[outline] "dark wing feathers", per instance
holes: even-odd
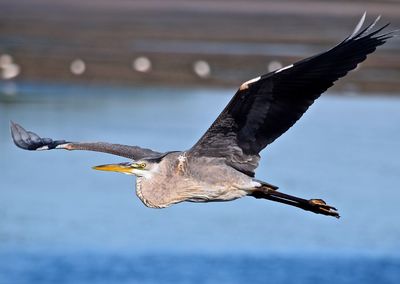
[[[267,74],[243,84],[227,106],[203,136],[192,148],[189,152],[192,155],[198,155],[224,158],[229,165],[247,174],[253,176],[258,163],[260,151],[289,129],[304,113],[315,100],[337,80],[352,70],[380,45],[384,44],[386,40],[394,36],[394,32],[379,34],[388,24],[374,31],[370,32],[377,20],[359,32],[364,19],[364,15],[352,35],[333,48],[325,52],[298,62],[292,65]]]
[[[135,160],[138,160],[144,158],[156,158],[164,155],[161,153],[135,146],[131,146],[101,142],[84,143],[74,142],[68,142],[64,140],[53,140],[49,138],[42,138],[33,132],[27,131],[17,123],[11,122],[11,135],[16,146],[26,150],[49,150],[54,149],[77,150],[84,150],[102,152],[120,156]]]
[[[26,130],[17,123],[11,122],[11,134],[15,145],[23,149],[28,150],[37,150],[54,149],[56,146],[68,143],[64,140],[60,140],[54,141],[49,138],[40,138],[37,134]]]

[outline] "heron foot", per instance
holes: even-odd
[[[308,200],[308,202],[313,208],[315,213],[321,213],[327,215],[333,216],[337,218],[340,218],[340,215],[338,213],[336,208],[332,206],[328,205],[327,205],[325,201],[321,199],[312,199]]]

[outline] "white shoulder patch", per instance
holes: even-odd
[[[183,152],[182,154],[178,156],[178,164],[176,169],[176,173],[178,174],[182,174],[185,173],[186,169],[187,159],[186,152]]]
[[[35,150],[37,151],[49,150],[49,147],[46,145],[41,147],[40,147]]]
[[[293,64],[286,66],[281,68],[274,72],[274,73],[278,73],[285,70],[290,68],[293,67]]]
[[[248,88],[249,86],[249,84],[253,83],[261,79],[261,76],[254,78],[249,80],[245,82],[240,86],[239,90],[244,90]]]
[[[54,148],[59,149],[72,150],[71,143],[66,143],[58,145]]]
[[[186,162],[187,158],[186,156],[186,152],[183,152],[183,154],[179,155],[178,158],[179,163],[183,163]]]

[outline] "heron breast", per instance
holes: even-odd
[[[163,187],[152,184],[152,182],[143,177],[138,177],[136,181],[136,193],[139,198],[144,204],[146,206],[152,208],[165,208],[175,203],[168,198],[167,193],[163,188]]]
[[[142,201],[145,206],[152,208],[162,208],[158,206],[157,206],[148,200],[144,195],[143,190],[143,186],[144,178],[142,177],[137,177],[136,182],[136,194],[141,201]]]

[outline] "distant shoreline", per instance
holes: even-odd
[[[352,2],[299,1],[290,0],[282,1],[247,1],[245,7],[241,1],[224,2],[219,0],[202,4],[175,0],[168,5],[161,1],[114,1],[112,6],[106,1],[96,1],[96,5],[75,0],[63,1],[38,0],[34,1],[0,1],[0,56],[12,57],[14,67],[2,81],[12,80],[55,81],[74,83],[103,83],[117,85],[147,85],[237,87],[242,82],[330,48],[350,34],[365,9],[370,13],[368,23],[379,14],[383,14],[381,24],[391,22],[392,29],[400,28],[400,7],[389,1],[364,1],[362,5]],[[365,61],[359,70],[334,84],[335,91],[370,93],[400,93],[400,40],[396,38],[387,43]],[[307,6],[310,13],[305,13]]]
[[[228,93],[233,96],[237,88],[233,86],[214,86],[197,84],[193,85],[175,85],[155,84],[151,85],[145,84],[128,84],[114,83],[78,82],[71,83],[70,81],[43,81],[16,80],[5,82],[0,80],[0,103],[15,102],[26,99],[34,101],[41,98],[60,96],[61,99],[65,97],[78,99],[84,96],[91,96],[96,93],[96,98],[103,96],[113,96],[117,95],[128,96],[135,95],[138,90],[143,90],[143,92],[153,93],[156,89],[158,96],[170,95],[172,90],[177,90],[181,94],[187,94],[188,96],[199,91],[205,92],[210,91],[220,90],[224,93]],[[335,88],[331,88],[325,92],[324,96],[357,97],[397,97],[397,94],[392,92],[369,92],[345,91]]]

